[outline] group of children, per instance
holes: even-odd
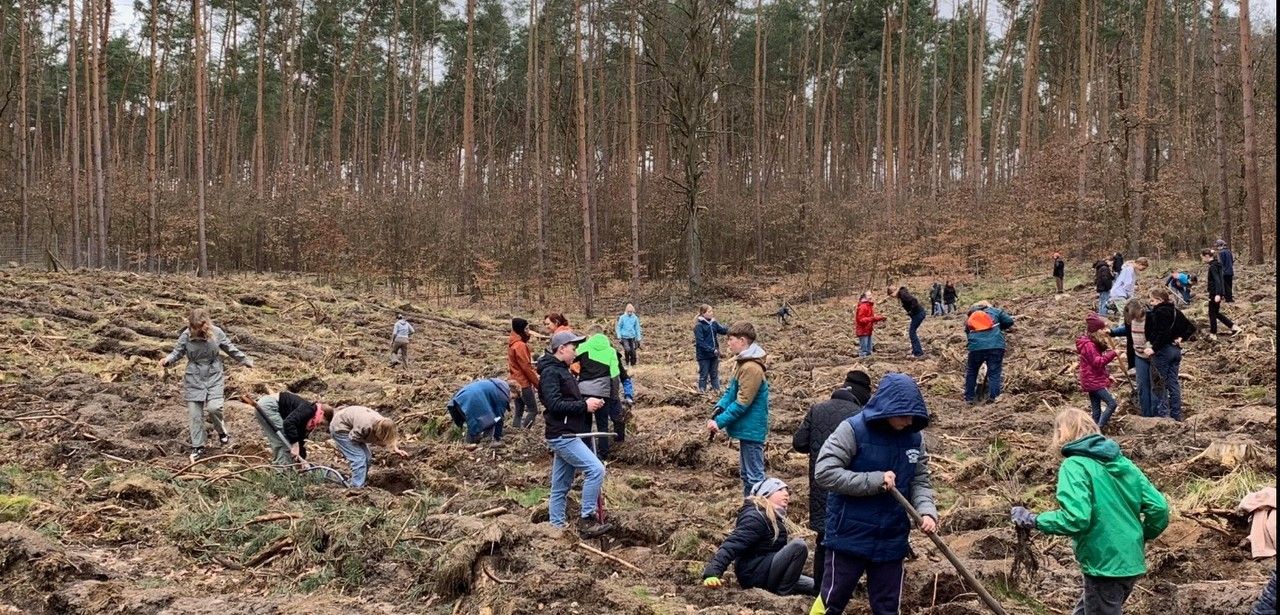
[[[939,519],[923,436],[930,419],[919,385],[908,375],[890,373],[872,390],[867,373],[852,370],[828,400],[811,407],[793,438],[793,449],[810,455],[809,527],[817,532],[812,576],[803,575],[809,552],[786,513],[793,493],[781,478],[767,476],[763,449],[771,427],[766,355],[752,322],[718,323],[710,306],[703,305],[694,326],[699,391],[719,391],[720,335],[726,336],[735,371],[705,425],[711,439],[721,432],[738,441],[743,499],[735,527],[703,570],[703,585],[718,588],[731,565],[740,585],[783,594],[815,595],[811,614],[842,613],[863,575],[873,614],[897,613],[912,522],[890,491],[899,491],[921,515],[920,531],[934,533]],[[1130,363],[1137,371],[1141,412],[1182,416],[1177,376],[1181,341],[1194,334],[1194,326],[1174,307],[1166,287],[1150,291],[1148,309],[1136,302],[1123,303],[1124,324],[1111,328],[1100,314],[1090,314],[1078,343],[1081,387],[1088,393],[1093,416],[1072,408],[1056,415],[1051,438],[1064,459],[1059,471],[1057,498],[1062,509],[1039,514],[1015,506],[1010,519],[1019,527],[1072,537],[1085,580],[1078,613],[1116,614],[1145,568],[1143,544],[1159,535],[1169,521],[1166,500],[1112,442],[1099,434],[1116,408],[1106,367],[1117,355],[1111,339],[1125,336]],[[528,321],[513,318],[508,343],[508,377],[479,380],[462,387],[446,407],[452,419],[466,430],[467,442],[500,441],[507,407],[514,401],[516,428],[531,428],[542,405],[545,441],[553,454],[548,518],[553,526],[568,529],[567,502],[577,471],[584,474],[577,530],[586,539],[611,530],[601,506],[608,438],[595,437],[613,422],[615,442],[625,439],[626,414],[634,395],[625,368],[637,364],[642,328],[630,304],[613,331],[624,349],[619,353],[600,329],[580,337],[561,314],[547,314],[544,336],[530,330]],[[364,486],[371,457],[369,445],[381,445],[402,456],[395,422],[364,406],[333,407],[286,391],[249,400],[277,465],[307,468],[305,441],[310,432],[325,426],[351,467],[350,487]],[[231,439],[221,418],[223,378],[220,352],[251,368],[252,361],[199,309],[193,310],[173,352],[161,361],[165,367],[187,357],[184,393],[191,422],[192,460],[204,453],[206,412],[224,446]],[[985,301],[972,305],[965,320],[970,356],[965,382],[965,401],[975,401],[979,367],[986,365],[989,401],[999,396],[1004,337],[1014,318]],[[885,318],[875,313],[873,294],[862,294],[854,320],[862,357],[871,354],[873,327]],[[913,356],[924,354],[915,332],[926,311],[903,286],[888,289],[909,315]],[[392,333],[396,362],[405,365],[412,326],[400,317]],[[546,352],[535,360],[529,344],[534,335],[547,338]],[[1141,393],[1152,372],[1161,375],[1162,391]],[[1224,292],[1222,279],[1210,271],[1210,296]],[[1132,283],[1147,264],[1140,258],[1128,267]]]

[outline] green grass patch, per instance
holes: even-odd
[[[1184,483],[1185,487],[1173,497],[1181,510],[1200,510],[1210,508],[1229,509],[1235,507],[1245,495],[1273,485],[1275,480],[1274,474],[1262,473],[1249,468],[1238,468],[1220,479],[1194,478]]]
[[[536,486],[526,490],[512,493],[511,496],[519,505],[525,508],[533,508],[549,496],[549,488],[541,486]]]
[[[995,595],[1007,602],[1011,602],[1025,607],[1037,615],[1049,615],[1055,612],[1050,610],[1047,606],[1035,598],[1010,585],[1007,580],[1000,578],[990,580],[990,585]]]
[[[25,519],[36,500],[30,496],[24,495],[18,495],[4,494],[0,496],[0,522],[13,521],[21,521]]]

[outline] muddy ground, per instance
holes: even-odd
[[[689,311],[654,313],[641,306],[646,339],[636,377],[636,430],[614,450],[606,491],[617,528],[609,541],[590,543],[638,570],[591,552],[545,524],[549,461],[540,430],[510,433],[502,450],[467,450],[442,409],[453,389],[468,380],[505,372],[506,323],[514,315],[540,320],[531,310],[429,306],[427,301],[265,277],[196,278],[109,273],[53,274],[10,267],[0,275],[0,612],[29,613],[566,613],[806,613],[808,599],[776,597],[758,590],[701,588],[700,568],[729,529],[739,502],[736,444],[708,441],[702,428],[713,400],[695,393]],[[918,377],[936,419],[927,436],[942,506],[942,535],[1012,613],[1069,613],[1080,581],[1067,540],[1036,536],[1040,572],[1031,579],[1008,578],[1016,539],[1006,517],[1011,501],[1050,506],[1058,457],[1048,446],[1050,418],[1060,406],[1087,404],[1076,384],[1074,342],[1094,296],[1082,273],[1068,294],[1053,297],[1047,279],[1025,278],[963,286],[961,302],[991,298],[1018,317],[1006,363],[1006,392],[997,404],[969,407],[961,402],[963,335],[959,317],[929,318],[921,329],[929,357],[909,360],[902,309],[885,302],[876,358],[860,362],[851,328],[852,298],[794,305],[798,319],[784,328],[767,316],[785,283],[717,305],[721,321],[755,319],[771,359],[773,415],[767,458],[770,473],[788,480],[794,491],[791,519],[806,523],[806,459],[790,451],[790,437],[809,405],[826,397],[850,367],[863,366],[874,377],[898,370]],[[1128,613],[1244,614],[1275,559],[1254,561],[1239,544],[1248,526],[1229,511],[1244,493],[1275,482],[1276,412],[1275,270],[1271,265],[1240,271],[1237,302],[1227,311],[1246,328],[1242,335],[1187,343],[1183,369],[1187,421],[1180,423],[1135,417],[1124,380],[1114,389],[1123,404],[1109,432],[1169,497],[1175,511],[1170,529],[1147,550],[1151,571],[1130,600]],[[180,367],[164,372],[155,362],[170,349],[188,306],[206,307],[258,367],[229,367],[229,395],[287,387],[335,404],[361,402],[395,418],[407,434],[410,460],[377,456],[369,490],[352,492],[271,472],[250,408],[229,402],[227,414],[234,441],[204,463],[189,465]],[[905,612],[961,614],[985,612],[929,542],[917,534],[904,597]],[[392,311],[406,309],[418,327],[411,369],[393,370],[386,364]],[[311,460],[347,469],[336,450],[317,433]],[[1203,325],[1206,309],[1202,300],[1187,311]],[[1213,444],[1239,455],[1201,455]]]

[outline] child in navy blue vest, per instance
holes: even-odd
[[[809,615],[836,615],[844,611],[860,578],[866,573],[868,597],[873,615],[897,615],[902,588],[903,565],[908,549],[911,520],[888,490],[896,489],[906,497],[923,517],[920,529],[927,534],[936,531],[938,514],[921,433],[930,420],[919,386],[906,374],[888,374],[880,381],[877,390],[860,413],[842,422],[821,448],[813,475],[817,485],[829,492],[823,545],[826,549],[822,587]]]

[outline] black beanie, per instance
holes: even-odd
[[[512,331],[523,336],[527,331],[528,321],[522,318],[512,318],[511,325]]]
[[[845,381],[841,387],[842,388],[849,391],[855,397],[856,401],[859,405],[864,405],[869,400],[871,393],[870,388],[871,382],[868,374],[859,370],[852,370],[847,373]]]

